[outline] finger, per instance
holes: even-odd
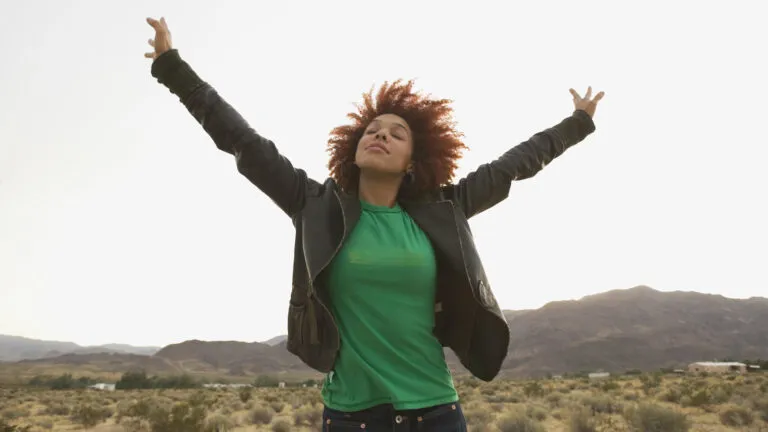
[[[148,24],[154,28],[155,30],[159,30],[160,28],[160,22],[155,19],[149,17],[145,20],[147,20]]]
[[[569,89],[569,90],[575,101],[576,100],[580,100],[581,98],[579,94],[573,89],[573,88]]]
[[[144,54],[145,58],[150,58],[154,59],[156,54],[155,52],[148,52]]]
[[[164,29],[167,31],[169,30],[168,27],[167,23],[164,17],[161,17],[160,22]]]
[[[604,92],[602,91],[598,93],[593,100],[594,103],[596,103],[600,101],[604,96]]]
[[[155,46],[155,42],[154,40],[150,38],[148,41],[148,44],[153,47]]]
[[[589,86],[586,94],[585,95],[584,99],[585,99],[589,100],[592,94],[592,88],[593,87]]]

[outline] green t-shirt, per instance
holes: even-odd
[[[358,223],[329,267],[328,278],[332,310],[340,331],[341,344],[334,370],[327,375],[322,392],[324,403],[330,408],[342,411],[356,411],[391,402],[396,409],[416,409],[457,401],[458,397],[444,355],[443,348],[433,333],[436,266],[434,251],[428,237],[398,205],[392,208],[377,206],[361,201],[362,212]]]

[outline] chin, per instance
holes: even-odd
[[[391,164],[381,163],[384,161],[374,161],[366,160],[366,161],[358,163],[358,167],[360,168],[361,172],[366,172],[372,174],[393,176],[402,174],[402,170],[397,169],[396,167],[392,167]]]

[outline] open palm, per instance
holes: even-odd
[[[579,110],[583,110],[588,113],[590,117],[594,117],[595,112],[598,102],[604,97],[604,92],[602,91],[598,93],[592,99],[592,88],[590,85],[583,99],[572,87],[570,90],[571,95],[573,96],[573,100],[575,109]]]

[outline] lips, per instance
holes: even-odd
[[[384,145],[380,143],[375,143],[368,145],[365,150],[373,150],[377,149],[385,153],[389,154],[389,152],[385,145]]]

